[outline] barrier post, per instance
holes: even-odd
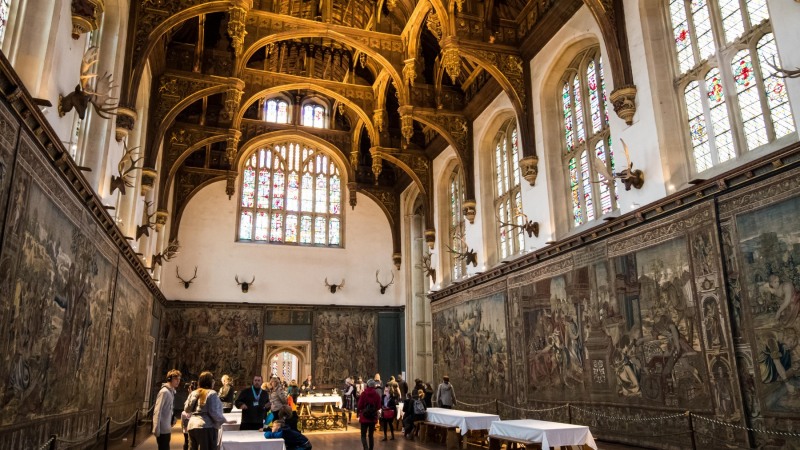
[[[104,446],[104,450],[108,449],[109,438],[110,428],[110,417],[107,417],[105,429]]]
[[[499,404],[499,400],[497,399],[495,399],[495,410],[497,415],[499,416],[500,414]]]
[[[54,434],[49,436],[51,441],[50,440],[49,450],[56,450],[57,446],[57,436]]]
[[[567,405],[568,419],[568,423],[572,424],[572,417],[571,406],[568,402]]]
[[[696,445],[695,436],[693,425],[692,415],[690,411],[686,411],[685,414],[687,416],[689,429],[690,430],[691,446],[692,450],[696,450],[697,449]]]
[[[135,415],[135,417],[133,427],[133,432],[131,448],[136,446],[136,439],[138,428],[138,423],[139,419],[140,409],[137,408]]]

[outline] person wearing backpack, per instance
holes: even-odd
[[[381,399],[375,388],[377,383],[373,380],[369,380],[366,388],[359,398],[358,403],[358,411],[359,421],[361,428],[361,439],[363,450],[374,450],[374,437],[375,425],[378,420],[378,415],[381,408]]]
[[[417,391],[417,398],[411,402],[413,402],[412,410],[413,412],[413,422],[412,422],[414,429],[409,434],[417,435],[419,432],[419,428],[418,424],[425,421],[427,413],[427,408],[425,402],[425,398],[426,394],[424,390],[421,389]]]

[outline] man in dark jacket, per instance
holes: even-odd
[[[270,406],[269,393],[261,389],[263,379],[259,374],[253,377],[253,384],[250,388],[244,389],[240,392],[235,402],[236,407],[242,409],[242,418],[240,430],[258,430],[263,427],[263,423],[266,413]]]
[[[376,384],[375,380],[368,380],[366,388],[359,398],[358,403],[358,410],[359,420],[361,427],[361,439],[363,450],[374,450],[374,437],[375,425],[378,420],[381,404],[380,396],[376,390]]]

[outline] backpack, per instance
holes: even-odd
[[[424,402],[418,399],[414,401],[414,414],[420,415],[426,413],[426,408]]]
[[[366,419],[370,420],[374,420],[377,419],[377,409],[375,405],[375,404],[370,402],[366,404],[362,412],[362,416]]]

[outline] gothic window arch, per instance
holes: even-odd
[[[264,108],[263,113],[264,121],[268,122],[285,124],[289,123],[290,110],[288,102],[285,99],[278,97],[266,99],[264,103]]]
[[[496,217],[502,222],[523,225],[520,177],[518,166],[519,152],[519,137],[515,119],[511,118],[502,125],[493,142],[494,192],[494,209]],[[524,238],[522,228],[498,227],[498,251],[501,259],[519,253],[524,247]]]
[[[765,0],[669,0],[667,4],[674,41],[676,75],[675,82],[685,115],[685,127],[694,172],[699,173],[795,132],[795,128],[784,81],[776,75],[769,65],[774,61],[781,66]]]
[[[238,240],[244,242],[263,242],[298,245],[333,247],[342,247],[343,222],[340,168],[326,152],[295,142],[285,142],[258,149],[247,158],[242,172]]]
[[[445,244],[454,252],[462,252],[467,251],[465,240],[465,219],[463,214],[464,192],[464,182],[460,169],[457,165],[453,170],[448,179],[448,238]],[[451,252],[450,263],[450,274],[452,280],[460,279],[466,275],[466,261],[462,258],[457,258]]]
[[[618,198],[613,180],[606,180],[602,172],[614,172],[615,165],[609,125],[609,110],[607,89],[604,78],[604,69],[599,47],[592,47],[578,54],[567,69],[558,85],[563,116],[562,125],[562,162],[566,175],[568,194],[570,201],[572,226],[577,227],[592,221],[618,208]]]
[[[301,124],[304,126],[316,128],[325,128],[326,126],[327,110],[325,106],[319,103],[310,101],[303,104],[301,112]]]

